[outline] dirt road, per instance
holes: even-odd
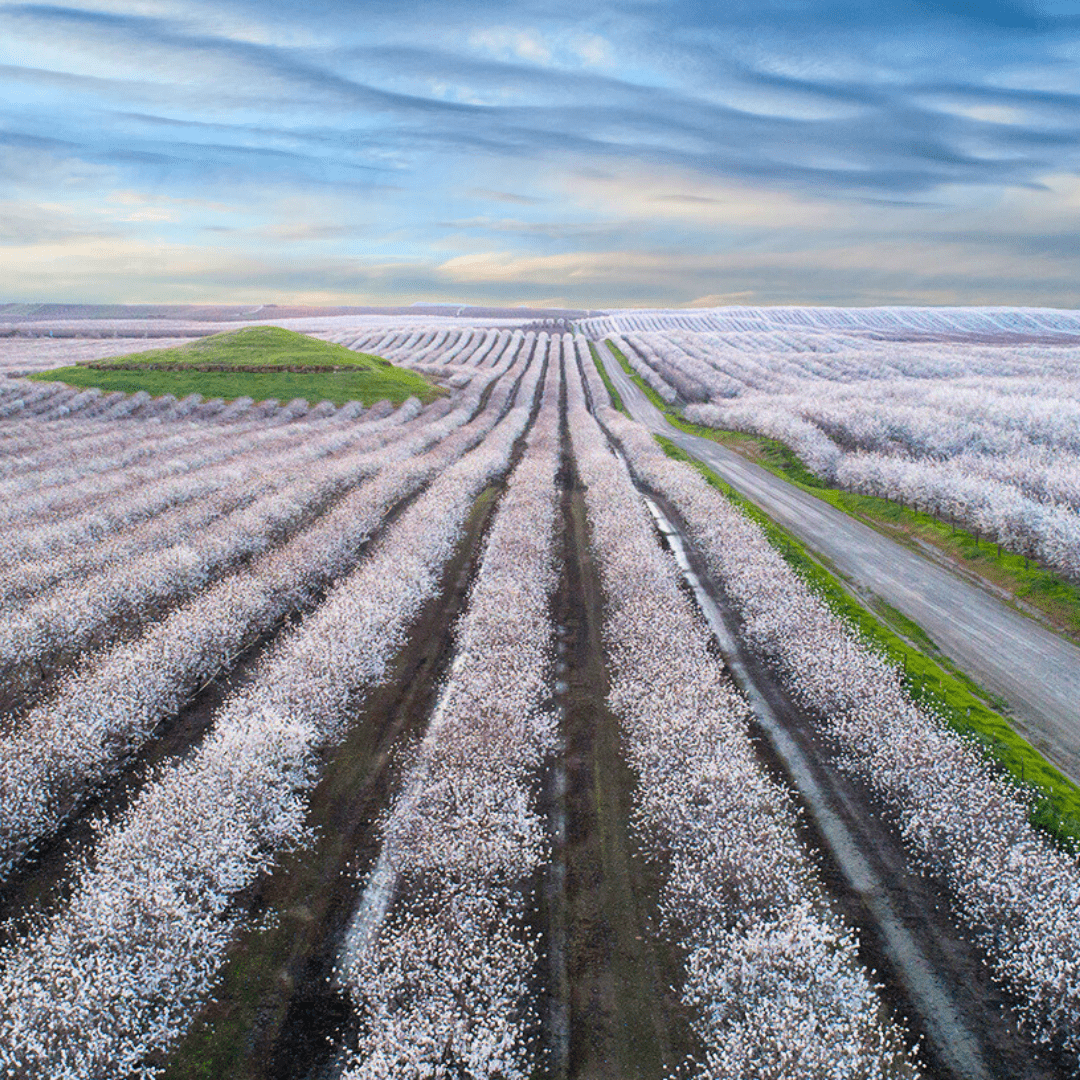
[[[921,626],[947,656],[978,683],[1007,702],[1016,728],[1074,780],[1080,781],[1080,649],[990,594],[711,440],[687,434],[673,427],[628,377],[604,345],[596,343],[607,370],[633,417],[671,440],[708,466],[862,589],[875,594]]]

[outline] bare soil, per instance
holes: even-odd
[[[564,751],[552,789],[553,855],[545,897],[551,965],[547,1039],[554,1080],[656,1080],[673,1074],[694,1046],[688,1017],[678,998],[683,958],[660,931],[657,897],[667,869],[662,860],[646,860],[633,832],[630,818],[637,778],[626,762],[619,720],[606,706],[608,683],[602,640],[603,596],[589,547],[582,485],[574,467],[564,431],[564,464],[561,472],[563,524],[563,574],[555,602],[555,617],[560,629],[560,680],[557,686]]]

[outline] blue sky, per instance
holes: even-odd
[[[292,3],[279,0],[75,0],[57,5],[0,2],[0,300],[394,302],[437,300],[600,307],[740,303],[992,303],[1080,307],[1080,0],[1027,3],[924,2],[545,2]]]

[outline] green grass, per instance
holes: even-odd
[[[839,489],[829,489],[824,481],[809,469],[785,443],[764,436],[713,428],[691,422],[680,415],[669,410],[666,419],[681,430],[726,445],[761,465],[768,470],[821,497],[823,491]]]
[[[308,366],[333,366],[372,370],[391,366],[389,361],[371,354],[354,352],[340,345],[274,326],[257,326],[211,335],[174,348],[158,349],[112,357],[93,362],[95,367],[136,365],[222,365],[232,367],[272,365],[279,367]]]
[[[777,440],[753,434],[712,428],[688,421],[666,403],[635,373],[622,353],[608,341],[622,367],[676,429],[723,444],[779,476],[877,530],[918,549],[922,544],[930,545],[958,564],[1041,613],[1053,627],[1080,640],[1080,587],[1021,554],[1010,551],[955,524],[897,502],[832,487],[810,470],[788,446]]]
[[[162,349],[111,358],[94,366],[80,365],[49,370],[29,376],[39,381],[59,381],[72,386],[130,393],[145,391],[155,397],[171,393],[178,398],[199,392],[205,399],[250,397],[257,401],[275,399],[284,402],[300,397],[313,404],[327,399],[337,405],[359,400],[366,405],[385,399],[397,404],[414,395],[426,403],[447,392],[417,373],[396,367],[385,360],[277,327],[255,327],[211,336],[174,349]],[[307,367],[336,367],[344,370],[303,371]],[[198,370],[197,365],[213,365],[227,370]],[[268,371],[248,370],[255,367],[283,369]],[[170,365],[166,370],[154,369],[160,365]]]
[[[931,710],[957,732],[980,745],[988,759],[1003,774],[1031,794],[1031,823],[1068,851],[1080,852],[1080,787],[1070,781],[1009,725],[997,709],[1000,705],[939,653],[931,640],[919,626],[882,602],[873,612],[847,590],[838,577],[812,555],[804,545],[709,469],[663,436],[655,436],[669,457],[688,463],[761,527],[770,543],[810,587],[875,651],[903,670],[906,688],[914,700]]]
[[[612,407],[625,415],[629,415],[619,394],[599,357],[597,350],[594,344],[590,340],[589,347],[592,358],[598,372],[607,390]]]

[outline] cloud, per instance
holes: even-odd
[[[528,288],[587,304],[647,299],[676,303],[729,295],[824,297],[966,295],[1069,295],[1080,195],[1080,88],[1075,77],[1080,12],[1062,2],[936,0],[792,4],[787,0],[700,0],[680,6],[611,0],[587,8],[561,0],[504,5],[423,0],[407,9],[389,0],[315,6],[292,0],[65,0],[64,4],[0,3],[0,200],[7,208],[5,259],[25,259],[18,289],[116,290],[227,288],[220,266],[264,288],[413,299],[466,285],[480,300],[529,300]]]
[[[751,289],[742,291],[725,293],[716,293],[696,298],[684,306],[690,308],[706,308],[735,305],[752,304],[755,300],[755,294]]]
[[[597,34],[585,33],[571,36],[569,47],[586,66],[603,67],[609,65],[614,60],[614,52],[611,42],[606,38]]]
[[[511,58],[546,66],[552,59],[551,50],[537,31],[530,29],[517,29],[506,27],[495,27],[475,30],[468,37],[469,46],[479,51],[489,53],[500,58]]]
[[[515,193],[479,188],[473,188],[464,192],[466,197],[487,202],[496,202],[526,205],[536,205],[541,203],[545,200],[532,196]]]
[[[459,256],[448,260],[437,267],[437,273],[448,281],[458,283],[485,283],[512,282],[518,285],[540,286],[637,280],[653,281],[665,274],[706,270],[712,262],[707,257],[669,253],[655,253],[631,251],[598,252],[580,251],[548,256],[523,256],[509,251],[488,251]]]
[[[903,281],[909,289],[920,294],[948,287],[952,282],[965,281],[984,289],[1010,274],[1019,281],[1044,278],[1065,282],[1080,269],[1080,254],[990,254],[983,245],[927,238],[914,243],[888,239],[858,244],[812,243],[794,251],[739,250],[713,253],[690,253],[655,251],[581,251],[549,256],[524,256],[511,251],[484,251],[448,259],[437,267],[437,275],[454,284],[513,284],[540,287],[557,285],[586,286],[649,286],[659,292],[658,283],[671,278],[682,284],[737,278],[759,282],[784,275],[794,280],[812,273],[838,280],[858,281],[869,287]]]
[[[836,224],[851,212],[831,200],[724,179],[690,168],[666,167],[647,169],[632,165],[591,172],[568,178],[564,197],[595,212],[607,209],[623,218],[638,221],[675,220],[694,225],[743,229],[764,226],[773,229]]]
[[[294,160],[298,175],[311,175],[302,158],[312,157],[324,171],[328,157],[316,144],[355,128],[351,153],[338,157],[343,169],[361,157],[411,170],[425,153],[466,153],[470,146],[503,156],[537,157],[550,153],[668,163],[754,183],[875,198],[931,195],[946,184],[1023,183],[1049,164],[1048,158],[1076,154],[1080,139],[1075,121],[1051,141],[1017,104],[992,100],[924,106],[925,86],[906,88],[903,62],[864,80],[779,62],[788,45],[765,58],[731,49],[725,61],[714,31],[692,47],[679,41],[685,68],[657,74],[638,64],[611,66],[611,75],[563,70],[558,59],[572,54],[609,64],[620,45],[607,35],[557,28],[485,26],[468,31],[466,51],[417,47],[294,47],[189,30],[199,20],[53,7],[12,4],[0,10],[14,34],[30,40],[28,55],[64,67],[85,95],[137,97],[155,103],[140,123],[215,125],[256,166],[253,140],[278,153],[286,140],[305,149]],[[165,131],[141,139],[145,153],[168,158]],[[135,114],[116,114],[114,141],[124,141]],[[184,80],[172,80],[169,101],[168,70],[184,71]],[[746,16],[737,8],[727,21],[737,25]],[[121,59],[125,81],[112,78]],[[988,116],[1012,122],[986,124]],[[840,38],[853,31],[841,22]]]
[[[96,240],[116,233],[115,226],[101,216],[60,203],[39,203],[23,200],[0,201],[0,246],[51,244],[86,238]]]

